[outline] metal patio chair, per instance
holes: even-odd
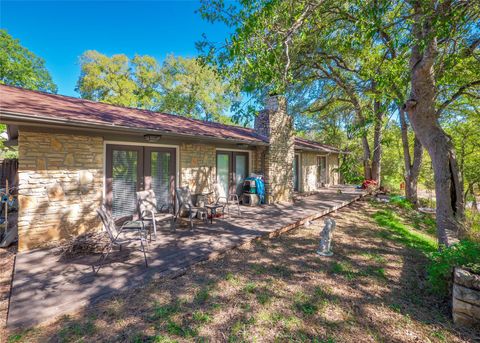
[[[186,211],[188,215],[189,225],[190,223],[190,229],[193,230],[193,220],[196,216],[200,215],[206,223],[207,217],[207,212],[205,207],[194,206],[192,199],[192,195],[188,187],[180,187],[176,189],[176,196],[178,203],[178,209],[176,218],[180,219],[181,217],[182,211]]]
[[[220,195],[222,194],[221,190],[221,186],[219,183],[215,183],[214,186],[215,203],[218,204],[224,204],[225,207],[227,211],[228,215],[230,215],[230,205],[232,204],[236,206],[238,215],[240,215],[241,214],[239,196],[235,193],[228,193],[224,196]]]
[[[153,227],[154,235],[156,241],[157,235],[157,223],[166,221],[170,222],[170,227],[172,231],[175,231],[175,224],[176,218],[174,214],[174,210],[173,205],[169,204],[163,204],[159,209],[157,206],[157,201],[154,190],[147,190],[143,191],[136,192],[140,216],[140,220],[152,223]]]
[[[113,249],[114,246],[118,246],[120,250],[124,244],[135,242],[140,242],[145,262],[145,266],[148,267],[148,263],[146,253],[146,245],[148,245],[147,237],[147,233],[144,222],[140,220],[132,221],[125,221],[119,228],[115,223],[111,213],[106,208],[104,204],[101,207],[97,209],[97,213],[101,220],[104,228],[110,240],[109,244],[104,248],[98,264],[98,268],[95,272],[95,266],[93,266],[95,274],[97,274],[108,256]],[[131,231],[137,231],[137,234],[132,237],[120,237],[126,230]]]

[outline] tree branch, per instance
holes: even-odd
[[[466,93],[466,89],[467,90],[471,87],[478,85],[480,85],[480,80],[476,80],[462,86],[448,99],[443,102],[439,107],[436,114],[438,118],[446,108],[453,102],[462,95]]]

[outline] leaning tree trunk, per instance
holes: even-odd
[[[412,1],[414,12],[412,32],[415,40],[412,44],[410,63],[411,91],[411,98],[405,103],[410,122],[416,135],[431,157],[434,173],[436,197],[436,209],[437,235],[439,243],[445,245],[450,245],[449,233],[453,232],[463,234],[461,225],[464,218],[463,185],[461,181],[453,146],[450,138],[440,126],[435,105],[436,94],[434,65],[438,52],[437,39],[431,22],[432,18],[424,13],[420,2]]]
[[[400,106],[399,111],[399,118],[401,130],[401,134],[404,156],[405,174],[404,178],[405,180],[405,194],[407,199],[416,206],[418,205],[418,195],[417,191],[418,183],[418,179],[420,172],[423,154],[423,148],[416,135],[414,139],[413,160],[413,164],[412,162],[408,137],[408,128],[405,116],[405,111]]]

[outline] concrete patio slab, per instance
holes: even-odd
[[[89,305],[111,296],[115,293],[144,284],[154,278],[177,275],[193,264],[206,260],[260,237],[272,237],[292,229],[306,222],[323,216],[360,198],[364,193],[349,187],[336,187],[323,190],[313,195],[296,200],[294,204],[265,205],[257,207],[242,207],[242,215],[236,216],[232,207],[232,216],[215,219],[213,224],[198,224],[193,232],[179,227],[175,233],[166,230],[159,233],[157,240],[151,243],[148,256],[149,268],[144,267],[142,253],[128,254],[103,267],[98,275],[93,274],[92,265],[99,256],[89,256],[68,260],[64,260],[50,250],[42,250],[20,253],[16,257],[15,268],[7,324],[11,328],[26,327],[51,321],[59,316],[77,311],[84,306]]]

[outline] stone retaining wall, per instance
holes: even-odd
[[[452,313],[454,322],[458,325],[465,326],[471,326],[480,325],[480,275],[473,274],[461,268],[456,268],[454,274]]]
[[[20,251],[27,250],[51,244],[52,242],[72,237],[88,231],[101,229],[101,225],[95,211],[101,203],[103,182],[103,139],[100,137],[32,132],[21,130],[19,136],[19,214],[18,218],[19,246]]]

